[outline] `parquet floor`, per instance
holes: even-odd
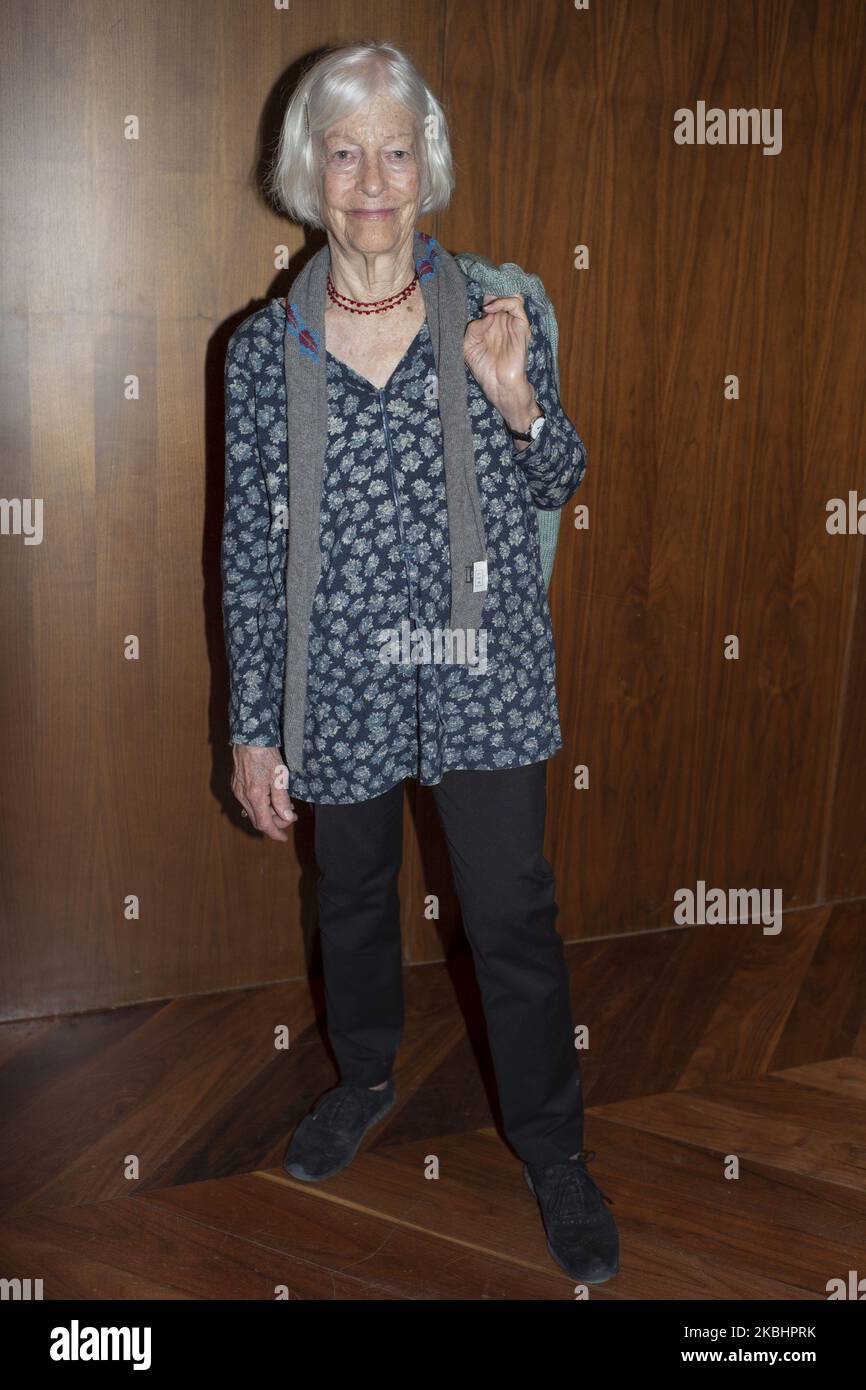
[[[574,1300],[574,1286],[552,1261],[518,1160],[501,1137],[479,1000],[469,959],[457,957],[446,966],[413,967],[406,972],[406,1030],[397,1070],[398,1103],[347,1171],[321,1186],[292,1181],[279,1166],[289,1134],[313,1101],[337,1080],[322,1031],[322,982],[289,983],[85,1015],[0,1025],[0,1276],[42,1278],[45,1299],[272,1299],[284,1287],[290,1298],[357,1300]],[[591,1045],[582,1060],[587,1109],[586,1144],[599,1155],[590,1169],[612,1199],[622,1238],[623,1266],[617,1279],[591,1289],[591,1299],[826,1299],[826,1282],[866,1265],[866,908],[852,904],[787,914],[779,937],[764,937],[759,926],[695,927],[568,946],[575,1021],[588,1023]],[[275,1030],[289,1028],[289,1048],[275,1048]],[[424,1177],[429,1156],[438,1158],[439,1178]],[[724,1176],[735,1158],[740,1176]]]

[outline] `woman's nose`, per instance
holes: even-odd
[[[372,196],[376,195],[384,185],[384,175],[378,157],[373,157],[362,156],[361,166],[359,172],[359,184],[363,191]]]

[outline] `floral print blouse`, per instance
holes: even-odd
[[[511,439],[501,416],[466,368],[477,476],[487,542],[488,584],[482,621],[484,637],[467,661],[447,660],[432,635],[450,625],[450,561],[442,438],[435,391],[435,358],[426,320],[382,390],[328,353],[326,363],[329,423],[320,524],[322,567],[311,614],[303,773],[289,771],[289,796],[313,803],[357,803],[383,793],[408,776],[433,786],[451,769],[509,769],[545,759],[562,746],[555,682],[555,653],[534,508],[559,509],[570,499],[586,473],[586,448],[558,399],[551,349],[538,309],[528,295],[524,307],[532,330],[526,371],[548,420],[539,438],[520,451]],[[288,474],[284,366],[285,301],[276,299],[243,321],[230,338],[225,369],[226,489],[222,545],[224,623],[231,678],[230,742],[280,747],[286,631],[285,584]],[[468,278],[469,316],[480,317],[484,290]]]

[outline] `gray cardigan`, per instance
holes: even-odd
[[[320,523],[325,454],[328,436],[327,379],[324,318],[330,249],[327,244],[302,268],[286,297],[284,368],[286,385],[289,480],[289,524],[286,578],[287,634],[283,700],[284,755],[288,769],[303,772],[306,700],[309,665],[308,639],[312,606],[321,572]],[[467,278],[457,261],[431,235],[415,230],[414,257],[434,351],[443,445],[451,571],[450,629],[465,634],[473,649],[481,628],[486,591],[487,546],[475,464],[473,433],[469,416],[463,339],[469,315]]]

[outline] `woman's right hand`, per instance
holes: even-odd
[[[279,748],[263,747],[235,744],[233,748],[234,770],[231,782],[231,790],[246,812],[255,827],[271,839],[285,841],[289,837],[282,828],[298,819],[286,789],[276,782],[284,779],[287,770],[282,760]],[[277,779],[279,772],[283,774],[283,779]]]

